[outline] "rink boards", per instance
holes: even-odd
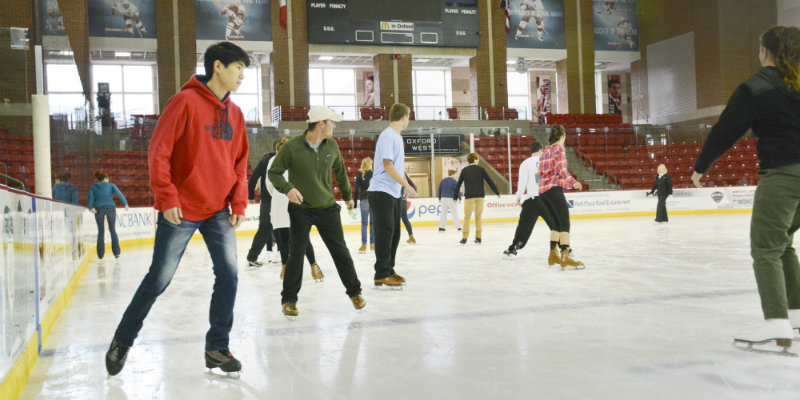
[[[647,196],[644,190],[632,191],[607,191],[567,193],[566,197],[570,206],[570,214],[576,218],[601,218],[614,217],[655,216],[656,198],[652,196]],[[704,214],[751,211],[756,186],[743,186],[690,189],[675,189],[672,196],[667,199],[667,209],[670,214]],[[155,231],[156,211],[151,208],[132,208],[128,211],[117,209],[117,231],[121,241],[142,240],[152,240]],[[482,217],[484,222],[503,222],[514,221],[518,218],[521,208],[516,202],[516,195],[503,195],[499,198],[495,195],[486,195]],[[416,226],[432,226],[439,224],[441,213],[441,206],[438,198],[413,198],[407,200],[406,205],[409,220]],[[237,232],[241,235],[251,235],[258,229],[259,204],[249,204],[246,213],[246,220]],[[360,210],[348,211],[343,202],[339,202],[342,222],[345,229],[356,229],[360,227],[361,221]],[[92,235],[96,233],[96,227],[93,223],[93,216],[86,211],[88,223],[83,226]],[[459,215],[463,220],[463,201],[458,203]],[[106,231],[106,243],[110,243],[110,237]],[[452,224],[452,216],[448,216],[448,221]]]

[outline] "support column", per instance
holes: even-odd
[[[162,113],[168,99],[180,90],[181,86],[190,79],[196,70],[198,49],[196,47],[196,33],[195,18],[186,18],[181,16],[190,15],[195,16],[195,0],[160,0],[155,2],[157,33],[158,91],[159,109]],[[199,51],[204,52],[204,48]]]
[[[392,59],[391,54],[379,54],[373,57],[373,66],[376,91],[375,102],[376,106],[389,107],[393,104],[399,102],[413,108],[413,99],[412,58],[410,54],[401,54],[399,58]]]
[[[507,57],[505,27],[505,16],[502,9],[498,7],[499,2],[492,0],[479,0],[478,5],[480,39],[476,57],[471,58],[469,62],[470,68],[470,89],[472,93],[471,100],[473,107],[490,107],[494,108],[507,107],[508,103],[507,90],[507,68],[506,61]]]
[[[271,70],[273,106],[291,107],[289,106],[305,107],[309,106],[309,81],[308,77],[309,61],[309,53],[307,23],[307,1],[286,1],[287,9],[287,29],[283,30],[280,26],[280,1],[271,1],[273,50],[271,54],[270,65]]]
[[[594,74],[594,46],[592,1],[564,0],[566,34],[565,35],[567,52],[566,66],[569,113],[596,113]]]

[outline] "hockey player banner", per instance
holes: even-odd
[[[594,34],[595,50],[628,51],[638,51],[638,26],[636,0],[607,1],[593,0],[594,30]]]
[[[541,75],[536,77],[537,89],[537,115],[543,115],[552,112],[551,93],[551,79],[549,75]]]
[[[89,35],[96,37],[146,38],[156,39],[155,10],[155,0],[89,0]]]
[[[509,0],[507,4],[510,21],[510,30],[506,35],[506,42],[507,48],[559,49],[565,49],[565,35],[564,8],[562,0]]]
[[[196,36],[197,40],[234,41],[240,40],[253,41],[272,41],[270,0],[196,0],[195,5],[196,29]]]
[[[621,82],[620,75],[613,74],[609,74],[607,77],[607,90],[608,112],[610,114],[616,114],[621,116],[622,114],[621,101],[622,103],[621,86]]]
[[[41,24],[43,28],[43,35],[54,36],[65,36],[66,32],[62,16],[58,4],[58,0],[39,0],[39,5]]]

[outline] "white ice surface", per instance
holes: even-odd
[[[285,320],[280,311],[279,263],[253,269],[243,263],[251,238],[239,238],[239,285],[231,343],[232,353],[244,363],[239,381],[209,375],[204,367],[203,354],[213,276],[205,244],[192,241],[170,287],[156,302],[120,375],[108,378],[103,357],[120,317],[150,264],[151,247],[124,248],[122,258],[92,262],[65,312],[60,317],[27,384],[21,399],[663,399],[796,399],[800,394],[800,359],[743,352],[731,348],[733,335],[763,321],[749,254],[749,215],[717,215],[713,216],[673,216],[669,225],[655,225],[650,218],[573,220],[572,239],[576,257],[588,265],[583,271],[564,271],[546,265],[548,234],[542,222],[516,260],[504,260],[500,254],[512,240],[515,223],[484,224],[483,245],[457,245],[460,235],[451,225],[444,234],[431,227],[415,228],[416,245],[405,244],[405,231],[398,253],[397,272],[409,279],[404,291],[376,291],[372,285],[374,255],[358,255],[359,231],[345,232],[368,303],[363,313],[355,313],[319,236],[311,236],[326,280],[315,284],[306,266],[296,321]]]

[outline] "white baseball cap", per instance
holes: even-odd
[[[307,122],[310,123],[326,120],[331,120],[337,122],[344,120],[342,116],[330,108],[326,106],[315,106],[310,108],[307,118]]]

